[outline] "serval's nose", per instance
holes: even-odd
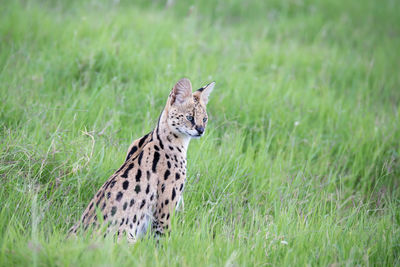
[[[202,126],[196,125],[196,127],[195,128],[200,135],[204,133],[204,127]]]

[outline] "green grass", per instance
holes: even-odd
[[[48,1],[0,1],[0,265],[68,266],[125,265],[172,266],[288,266],[354,266],[385,266],[400,265],[400,6],[400,1],[350,1],[340,0],[318,1],[238,1],[176,1],[167,9],[164,1]],[[88,236],[66,241],[67,230],[78,218],[94,193],[123,161],[130,142],[153,129],[171,87],[180,77],[189,77],[196,88],[213,80],[217,82],[208,107],[210,117],[206,137],[191,142],[188,154],[188,179],[185,194],[185,210],[174,217],[172,233],[157,244],[152,238],[145,238],[133,246]]]

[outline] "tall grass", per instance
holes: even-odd
[[[238,1],[169,1],[170,5],[163,1],[0,1],[0,265],[68,266],[109,265],[235,266],[370,265],[400,265],[400,142],[399,112],[400,92],[400,5],[398,1]],[[76,221],[95,192],[123,161],[129,144],[153,128],[171,87],[180,77],[189,77],[194,85],[200,87],[214,79],[217,83],[208,107],[210,117],[206,136],[190,144],[188,158],[188,179],[185,191],[185,210],[174,217],[171,234],[157,242],[151,238],[145,238],[133,246],[87,235],[75,240],[66,240],[67,229]]]

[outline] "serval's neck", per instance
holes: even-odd
[[[187,149],[191,138],[185,135],[172,132],[167,122],[167,116],[165,108],[161,114],[158,121],[157,125],[153,132],[153,140],[158,140],[160,144],[160,148],[163,150],[169,150],[172,152],[183,154],[184,158],[186,155]]]

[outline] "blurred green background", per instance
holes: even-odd
[[[342,0],[194,1],[171,0],[167,1],[0,1],[0,265],[69,266],[123,266],[127,265],[168,266],[291,266],[318,265],[323,266],[400,265],[400,130],[399,126],[400,78],[400,1],[346,1]],[[208,104],[209,122],[205,137],[191,142],[188,153],[188,178],[185,193],[185,210],[174,217],[172,232],[157,244],[150,236],[132,246],[86,235],[74,240],[66,240],[66,232],[78,218],[95,192],[122,163],[130,142],[153,129],[173,84],[182,77],[190,78],[195,89],[216,80],[216,86]]]

